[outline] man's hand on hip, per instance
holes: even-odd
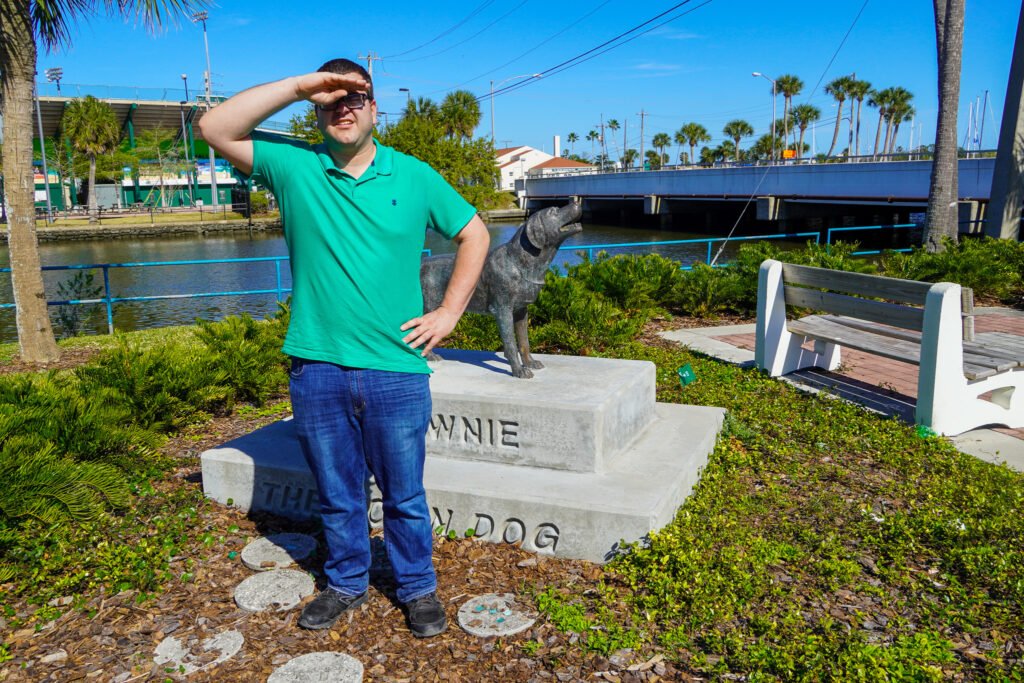
[[[426,355],[452,331],[461,317],[442,305],[436,309],[416,318],[410,320],[401,326],[401,331],[412,330],[402,339],[414,349],[423,345],[422,355]]]

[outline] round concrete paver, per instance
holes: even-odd
[[[293,608],[306,597],[314,593],[314,581],[309,574],[297,570],[277,569],[256,574],[242,581],[234,591],[235,602],[240,608],[250,611],[262,611],[273,608],[280,612]]]
[[[235,655],[241,648],[244,643],[244,637],[239,631],[229,630],[201,641],[192,648],[188,647],[175,637],[169,636],[159,643],[154,654],[154,664],[165,667],[172,667],[184,675],[189,675],[199,670],[220,664]],[[214,651],[219,653],[215,659],[199,666],[194,663],[200,653]]]
[[[331,652],[316,652],[297,657],[289,661],[274,671],[267,680],[267,683],[358,683],[362,681],[364,668],[361,662],[346,654]]]
[[[316,550],[317,544],[315,539],[309,535],[296,533],[282,533],[260,538],[248,544],[241,552],[241,559],[244,565],[250,569],[257,571],[263,571],[275,569],[283,569],[307,558]]]
[[[461,627],[470,634],[481,637],[505,636],[521,632],[533,625],[536,619],[533,610],[516,602],[516,595],[509,593],[500,594],[490,593],[472,599],[463,604],[458,611],[458,620]]]

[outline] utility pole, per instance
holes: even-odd
[[[200,11],[192,15],[192,19],[194,23],[202,23],[207,68],[205,75],[205,96],[208,113],[212,108],[212,70],[211,70],[206,23],[208,18],[208,12],[204,11]],[[212,205],[215,207],[219,206],[219,195],[216,178],[215,155],[214,149],[208,143],[210,171],[210,182]]]
[[[358,59],[366,60],[367,66],[367,71],[370,77],[371,81],[373,77],[373,61],[382,61],[383,58],[380,57],[371,51],[366,55],[358,55]]]
[[[628,116],[624,121],[623,152],[623,166],[626,167],[627,165],[625,162],[628,152],[627,148]]]
[[[602,154],[603,160],[601,166],[604,171],[604,166],[608,164],[607,149],[605,135],[605,126],[603,120],[603,112],[600,116],[600,123],[598,124],[600,129],[600,139],[602,147]]]
[[[639,113],[641,125],[640,138],[640,167],[643,171],[645,165],[644,146],[644,125],[645,111],[642,109],[640,113]]]

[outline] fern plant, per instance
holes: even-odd
[[[209,364],[221,382],[232,390],[236,399],[262,405],[272,393],[279,390],[286,382],[287,359],[281,352],[281,327],[255,321],[250,315],[230,316],[219,322],[199,321],[196,336],[204,345]]]

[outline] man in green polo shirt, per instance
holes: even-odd
[[[272,188],[280,207],[293,272],[292,315],[283,350],[292,357],[290,388],[295,426],[305,457],[317,481],[328,556],[324,568],[328,585],[303,611],[298,624],[312,629],[330,628],[345,611],[366,602],[371,557],[366,519],[365,481],[371,472],[382,492],[385,544],[411,631],[418,637],[436,636],[447,628],[446,612],[438,598],[432,559],[432,529],[423,486],[425,435],[430,418],[429,370],[423,356],[453,330],[469,301],[487,255],[488,231],[473,209],[430,166],[375,142],[372,135],[378,111],[368,73],[355,62],[336,58],[312,73],[258,86],[234,96],[203,116],[199,125],[205,140],[238,169]],[[419,280],[420,255],[428,226],[458,243],[454,272],[440,307],[424,313]],[[325,143],[315,146],[252,134],[259,122],[301,99],[314,102]]]

